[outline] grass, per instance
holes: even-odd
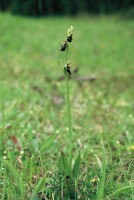
[[[134,194],[133,187],[133,174],[134,162],[133,151],[134,139],[133,135],[134,125],[134,94],[133,90],[134,80],[134,62],[133,55],[134,43],[133,38],[134,22],[131,20],[124,20],[116,16],[111,16],[67,18],[49,18],[31,19],[14,16],[7,14],[0,14],[0,101],[0,127],[1,141],[0,150],[0,199],[16,200],[21,199],[67,199],[64,186],[61,165],[59,160],[60,152],[63,151],[67,153],[69,144],[66,96],[66,83],[62,80],[63,72],[59,60],[64,58],[60,50],[60,43],[66,34],[66,30],[72,25],[74,26],[74,40],[71,46],[71,52],[68,56],[72,63],[72,71],[77,68],[78,72],[73,74],[70,83],[70,88],[73,134],[73,148],[74,158],[80,151],[82,159],[77,192],[77,199],[112,199],[116,200],[121,199],[132,199]],[[89,81],[93,75],[95,81]],[[104,146],[101,145],[101,139],[103,140]]]

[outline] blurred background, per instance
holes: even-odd
[[[131,10],[131,16],[134,16],[134,9],[132,8],[134,5],[134,1],[132,0],[72,0],[22,0],[0,0],[0,10],[3,11],[10,11],[15,14],[18,14],[32,16],[36,16],[57,15],[74,15],[82,13],[99,14],[106,13],[108,14],[118,12],[127,12],[129,15]]]

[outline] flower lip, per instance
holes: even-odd
[[[74,35],[70,34],[67,38],[67,40],[69,43],[72,42],[73,38],[72,36]]]
[[[68,61],[66,65],[65,64],[65,69],[67,73],[67,74],[71,75],[70,63],[69,65]]]

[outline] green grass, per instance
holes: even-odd
[[[74,39],[71,45],[71,50],[68,56],[72,63],[72,70],[77,67],[79,72],[73,74],[70,84],[71,107],[73,132],[73,149],[74,161],[79,151],[81,154],[81,166],[76,194],[78,199],[112,199],[117,200],[122,199],[132,200],[134,193],[132,186],[133,182],[134,157],[132,147],[134,143],[134,60],[133,56],[134,44],[133,34],[134,32],[134,22],[131,20],[124,20],[116,16],[111,16],[67,18],[45,18],[35,19],[16,17],[9,14],[0,14],[0,137],[0,199],[6,200],[41,199],[67,199],[64,186],[61,166],[59,161],[60,151],[67,153],[69,144],[66,93],[66,82],[58,79],[63,75],[63,70],[60,63],[60,58],[64,64],[64,55],[59,51],[62,39],[66,36],[66,31],[72,24],[74,27]],[[94,81],[77,81],[78,77],[91,76],[93,73],[96,77]],[[14,135],[17,139],[22,152],[19,151],[13,140]],[[101,138],[105,146],[102,149]]]

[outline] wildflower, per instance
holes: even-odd
[[[67,68],[67,72],[70,76],[71,74],[71,72],[69,64],[68,63],[66,67]]]
[[[68,30],[68,36],[73,33],[73,26],[71,26]]]
[[[72,35],[73,27],[72,25],[68,30],[68,36]]]
[[[67,74],[71,75],[71,71],[69,62],[66,63],[68,64],[66,64],[64,69],[66,74]]]
[[[73,28],[73,26],[71,26],[69,30],[68,28],[68,33],[67,40],[69,43],[72,42],[73,36],[72,32]]]
[[[60,52],[61,51],[65,51],[67,48],[67,41],[64,41],[62,45],[61,46]]]
[[[73,40],[72,35],[71,33],[71,35],[67,37],[67,40],[69,43],[72,42],[72,38]]]

